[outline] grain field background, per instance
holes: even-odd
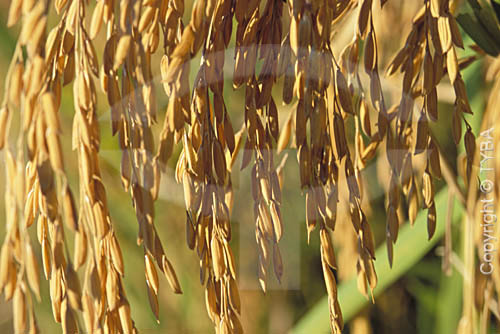
[[[0,90],[5,96],[0,111],[0,205],[2,251],[0,257],[0,333],[321,333],[498,333],[500,280],[496,220],[500,129],[495,129],[500,103],[500,4],[495,0],[466,1],[326,0],[195,0],[14,0],[0,3]],[[485,216],[484,201],[493,203]]]

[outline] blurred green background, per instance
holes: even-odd
[[[140,333],[212,333],[213,329],[205,308],[204,289],[200,286],[198,256],[187,248],[185,237],[185,216],[182,186],[175,183],[173,173],[180,148],[176,148],[167,173],[163,176],[159,199],[156,203],[156,224],[166,252],[177,272],[183,291],[183,295],[173,295],[163,277],[160,282],[160,323],[156,322],[149,306],[146,289],[142,251],[136,244],[137,224],[129,195],[121,187],[119,175],[120,153],[116,138],[111,137],[108,106],[104,95],[99,95],[99,110],[102,140],[101,151],[101,166],[112,218],[123,252],[125,264],[125,286],[132,309],[132,316]],[[318,311],[314,307],[326,295],[320,261],[318,233],[312,233],[311,243],[307,245],[304,205],[304,197],[300,191],[296,151],[290,148],[285,171],[285,181],[282,209],[284,224],[284,235],[280,245],[284,262],[284,280],[280,286],[270,268],[268,293],[262,294],[257,279],[257,253],[255,245],[255,226],[250,186],[250,168],[240,171],[238,160],[233,171],[233,184],[235,192],[235,203],[232,220],[233,232],[232,246],[237,259],[242,309],[242,323],[247,333],[288,333],[302,317]],[[442,258],[436,254],[444,242],[437,238],[436,244],[427,254],[378,295],[375,304],[365,303],[360,312],[346,324],[346,333],[366,334],[373,333],[455,333],[461,313],[461,276],[454,268],[450,277],[442,272]],[[380,23],[377,27],[382,69],[402,44],[410,28],[408,24],[417,9],[415,4],[404,5],[390,1],[386,12],[381,12],[376,22],[395,22],[389,26]],[[384,246],[385,221],[384,196],[383,174],[386,169],[384,154],[380,154],[363,173],[370,202],[366,204],[377,244]],[[355,275],[355,237],[348,216],[339,216],[334,237],[340,267],[339,284]],[[463,150],[453,143],[447,115],[451,110],[453,101],[446,97],[450,90],[449,84],[445,83],[440,88],[445,99],[440,107],[440,130],[435,132],[446,158],[455,169],[457,153]],[[66,167],[73,189],[77,189],[75,158],[69,146],[73,113],[72,90],[68,85],[64,90],[61,118],[65,127],[63,144]],[[5,26],[9,3],[3,0],[0,5],[0,87],[2,92],[7,68],[14,49],[19,26],[9,29]],[[228,79],[225,85],[226,102],[235,130],[242,125],[244,99],[243,90],[234,91],[229,77],[232,72],[232,49],[226,54]],[[486,96],[483,78],[482,63],[478,62],[464,74],[475,111],[482,110]],[[40,328],[45,333],[60,332],[60,326],[54,322],[48,296],[48,283],[42,278],[42,302],[35,304]],[[160,51],[153,60],[157,64],[156,85],[160,118],[154,129],[156,134],[161,130],[167,99],[160,83],[159,58]],[[11,303],[6,303],[0,298],[0,333],[12,333]],[[387,99],[396,104],[400,89],[396,80],[386,79]],[[323,321],[310,329],[309,333],[326,333],[324,323],[328,324],[328,308],[323,306]],[[453,245],[458,251],[461,237],[460,223],[453,226]],[[357,295],[345,295],[340,301],[342,309],[361,294],[355,290],[344,290]],[[340,50],[353,34],[349,31],[338,36],[336,48]],[[0,153],[0,193],[4,194],[5,178],[2,153]],[[102,31],[95,42],[98,54],[102,53],[104,35]],[[290,110],[290,106],[280,106],[280,123],[286,119]],[[281,80],[273,91],[277,101],[281,101]],[[399,256],[396,248],[395,266],[408,260]],[[191,1],[187,1],[185,23],[189,18]],[[0,219],[0,236],[4,236],[4,219]],[[53,27],[56,17],[52,12],[48,26]],[[195,57],[192,68],[194,72],[200,59]],[[0,217],[5,217],[3,204],[0,204]],[[414,229],[425,229],[425,220]],[[428,242],[424,236],[416,245]],[[384,280],[383,271],[379,273],[379,281]],[[439,181],[437,188],[442,188],[445,182]],[[395,26],[401,28],[394,37]],[[35,250],[39,256],[40,248],[36,245]],[[444,225],[444,218],[437,222]]]

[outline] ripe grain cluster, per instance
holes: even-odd
[[[455,110],[451,118],[454,141],[459,143],[464,125],[467,150],[467,175],[471,173],[474,137],[462,114],[471,112],[460,71],[468,62],[458,60],[456,49],[464,46],[448,0],[426,0],[415,17],[405,44],[388,67],[388,74],[402,73],[401,101],[389,108],[379,72],[379,52],[373,7],[385,5],[386,1],[360,0],[266,0],[195,0],[188,21],[183,20],[185,8],[184,0],[96,0],[12,0],[7,24],[21,27],[16,49],[7,75],[5,96],[0,111],[0,146],[6,158],[6,234],[0,257],[0,288],[7,300],[13,299],[15,333],[38,333],[33,297],[39,298],[41,271],[49,284],[53,316],[66,333],[137,333],[124,286],[125,273],[124,262],[99,165],[100,131],[97,113],[98,96],[105,96],[109,105],[112,135],[116,135],[121,151],[121,179],[124,190],[130,194],[138,223],[138,244],[142,247],[148,296],[153,313],[159,318],[159,274],[165,275],[172,291],[181,294],[181,287],[155,226],[155,208],[161,177],[176,145],[182,146],[174,177],[184,188],[187,244],[199,257],[201,283],[205,288],[206,309],[217,333],[243,333],[235,257],[231,245],[231,215],[233,204],[231,173],[239,151],[242,157],[241,169],[250,168],[258,263],[258,280],[265,293],[270,269],[280,281],[287,261],[281,257],[279,242],[286,230],[281,211],[283,171],[288,155],[281,152],[290,147],[297,150],[300,183],[305,199],[307,236],[319,229],[321,263],[328,296],[332,333],[340,333],[344,327],[335,278],[337,263],[331,234],[337,223],[351,222],[357,238],[356,266],[359,290],[366,295],[377,286],[374,237],[361,203],[364,195],[361,172],[378,151],[385,152],[390,168],[390,184],[387,188],[387,245],[391,263],[403,206],[412,223],[420,209],[427,209],[429,239],[435,230],[436,222],[434,179],[441,177],[439,148],[429,129],[429,122],[437,122],[437,85],[447,74],[456,94]],[[223,87],[231,77],[233,89],[244,92],[244,124],[236,126],[230,118]],[[73,87],[74,108],[72,129],[61,129],[61,89],[69,84]],[[338,56],[334,55],[335,35],[347,17],[356,17],[353,38]],[[168,103],[158,139],[153,130],[159,115],[154,83],[158,68]],[[79,181],[76,190],[70,188],[63,160],[77,157]],[[348,216],[336,215],[341,188],[346,187]],[[234,68],[230,71],[225,64],[226,51],[234,42]],[[290,105],[292,112],[284,122],[279,122],[279,104]],[[104,52],[99,56],[93,45],[98,36],[105,37]],[[426,155],[424,169],[413,165],[412,158],[420,153]],[[61,143],[71,133],[72,152],[63,152]],[[54,7],[57,26],[47,27],[48,15]],[[31,240],[27,231],[36,224],[37,240]],[[34,255],[34,247],[41,247],[42,263]],[[201,53],[201,63],[192,66],[192,58]],[[74,250],[68,249],[68,233],[74,241]],[[13,124],[20,123],[17,133],[8,133]],[[190,83],[191,66],[197,69],[195,79]],[[273,88],[282,88],[282,96],[272,95]],[[155,63],[155,53],[162,54],[161,62]],[[83,329],[77,319],[83,317]]]

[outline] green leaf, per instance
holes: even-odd
[[[478,1],[476,0],[468,0],[469,5],[474,9],[480,9],[481,7]]]
[[[464,14],[457,15],[457,20],[460,25],[465,31],[474,41],[477,45],[487,53],[491,55],[496,57],[500,52],[500,46],[498,46],[496,42],[490,35],[486,29],[478,21],[476,17],[468,13]]]
[[[497,17],[498,21],[500,21],[500,0],[491,0],[492,6],[494,10]]]
[[[484,1],[481,1],[481,9],[475,9],[474,12],[477,19],[482,26],[486,30],[487,30],[491,37],[496,41],[496,45],[499,46],[500,44],[500,34],[499,23],[496,16],[494,15],[494,11],[490,4]]]
[[[462,277],[459,272],[453,270],[452,275],[449,277],[442,275],[440,281],[440,286],[437,292],[439,303],[437,304],[435,330],[432,332],[436,334],[449,333],[456,333],[456,332],[461,315],[462,291]]]

